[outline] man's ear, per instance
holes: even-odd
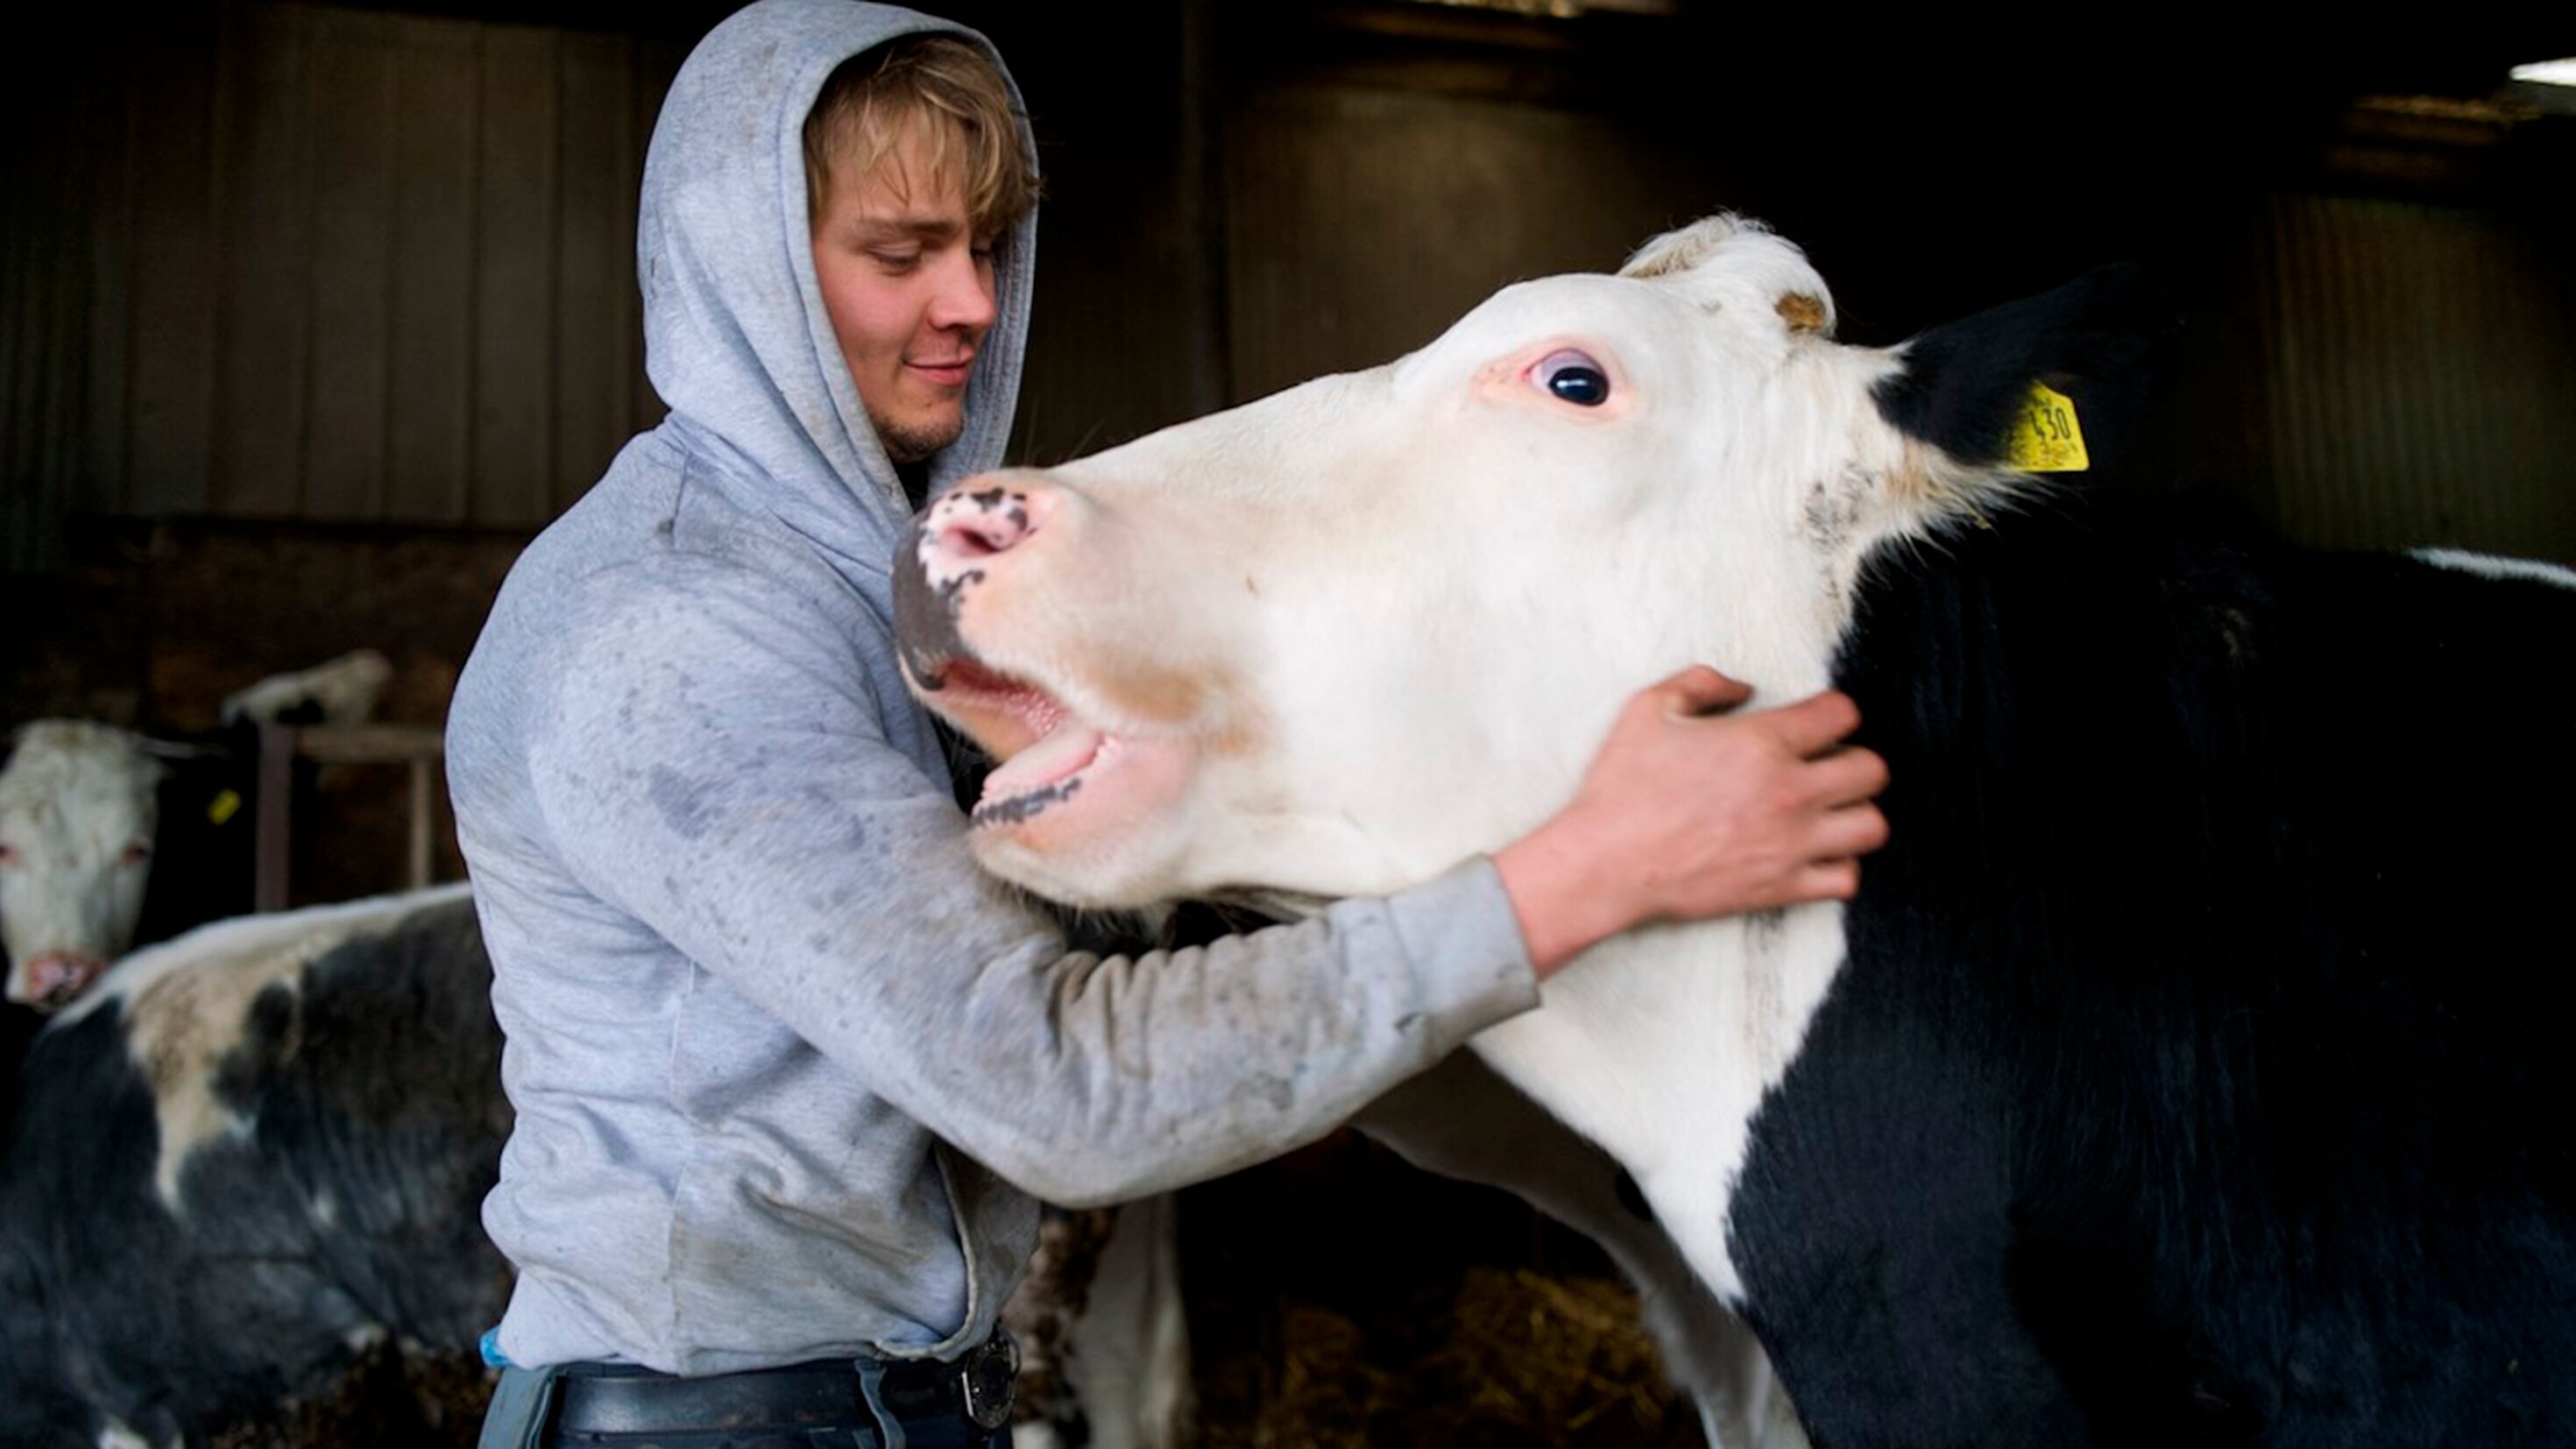
[[[2051,291],[1935,327],[1899,348],[1904,366],[1875,385],[1874,401],[1894,428],[1971,468],[2015,468],[2009,442],[2038,384],[2068,397],[2092,448],[2125,435],[2143,412],[2166,346],[2178,328],[2179,310],[2159,276],[2139,265],[2121,265],[2097,270]]]

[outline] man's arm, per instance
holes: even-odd
[[[721,575],[666,592],[629,590],[565,623],[561,686],[529,752],[532,781],[556,850],[584,887],[631,915],[918,1121],[1037,1195],[1074,1203],[1128,1196],[1231,1170],[1314,1138],[1485,1026],[1535,1004],[1535,983],[1503,875],[1482,860],[1389,899],[1341,902],[1316,918],[1191,950],[1106,960],[1066,950],[1047,919],[973,865],[953,802],[883,739],[878,702],[857,682],[845,639],[749,580]],[[1690,768],[1703,748],[1737,749],[1744,722],[1669,718],[1659,705],[1640,718],[1642,767],[1609,777],[1563,828],[1606,839],[1616,861],[1667,857],[1707,823],[1667,811],[1657,829],[1622,833],[1614,821],[1628,792],[1674,793],[1657,769]],[[1603,877],[1616,908],[1585,904],[1579,925],[1553,925],[1547,890],[1571,898],[1591,877],[1536,862],[1537,928],[1554,947],[1699,903],[1653,869]],[[1788,742],[1752,751],[1785,775],[1811,768]]]

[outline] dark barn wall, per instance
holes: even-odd
[[[2562,214],[2576,119],[2494,99],[2506,63],[2549,53],[2550,38],[2488,33],[2358,40],[2299,56],[2175,33],[2080,45],[1948,32],[1764,35],[1713,4],[1555,21],[1415,4],[1148,0],[1118,8],[959,0],[952,11],[996,36],[1028,91],[1048,178],[1037,319],[1016,451],[1049,462],[1305,378],[1409,351],[1498,284],[1559,269],[1610,267],[1645,235],[1724,206],[1766,217],[1809,248],[1842,299],[1847,338],[1878,343],[2126,256],[2172,263],[2198,308],[2159,461],[2295,533],[2339,545],[2434,541],[2576,558],[2576,240]],[[0,319],[0,673],[12,719],[79,712],[162,729],[201,724],[225,689],[354,646],[387,648],[404,668],[393,717],[432,722],[510,551],[588,485],[620,441],[660,412],[643,380],[631,256],[635,181],[661,86],[723,3],[425,0],[404,7],[167,0],[116,16],[69,15],[75,39],[8,96]]]
[[[86,339],[89,385],[81,502],[107,514],[535,528],[568,502],[620,441],[659,413],[641,376],[631,254],[641,143],[679,47],[567,29],[264,4],[176,7],[132,55],[89,57],[98,115],[79,138],[93,187]]]

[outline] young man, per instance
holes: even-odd
[[[1839,698],[1739,720],[1685,717],[1739,695],[1705,670],[1633,703],[1578,801],[1533,836],[1417,889],[1201,949],[1104,960],[1068,950],[1050,920],[972,867],[938,739],[901,687],[891,630],[887,561],[920,498],[999,462],[1020,370],[1033,244],[1033,152],[1010,87],[981,39],[921,15],[840,0],[763,0],[712,31],[675,80],[648,154],[640,227],[649,373],[671,410],[515,567],[457,689],[448,732],[452,793],[491,954],[516,1125],[484,1220],[521,1273],[496,1343],[509,1365],[486,1443],[649,1443],[724,1425],[731,1443],[986,1443],[1008,1387],[993,1320],[1033,1245],[1037,1195],[1078,1203],[1137,1195],[1234,1169],[1314,1138],[1488,1024],[1535,1005],[1537,976],[1627,925],[1849,892],[1855,856],[1878,842],[1876,760],[1832,747],[1854,721]]]

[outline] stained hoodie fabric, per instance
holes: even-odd
[[[497,1344],[519,1365],[613,1359],[693,1375],[861,1352],[947,1356],[985,1336],[1034,1244],[1037,1193],[1073,1205],[1139,1195],[1236,1168],[1322,1134],[1377,1094],[1537,996],[1500,881],[1481,860],[1408,893],[1200,950],[1106,959],[1069,951],[1048,920],[972,866],[937,739],[902,687],[893,651],[888,560],[910,512],[840,360],[814,280],[804,198],[801,121],[837,63],[906,32],[963,30],[902,10],[831,0],[764,0],[716,27],[678,74],[647,156],[639,241],[650,377],[671,410],[514,567],[455,692],[448,731],[451,794],[493,965],[506,1085],[517,1115],[484,1223],[521,1272]],[[999,463],[1021,370],[1034,221],[999,244],[997,321],[977,363],[961,439],[935,460],[934,489]]]

